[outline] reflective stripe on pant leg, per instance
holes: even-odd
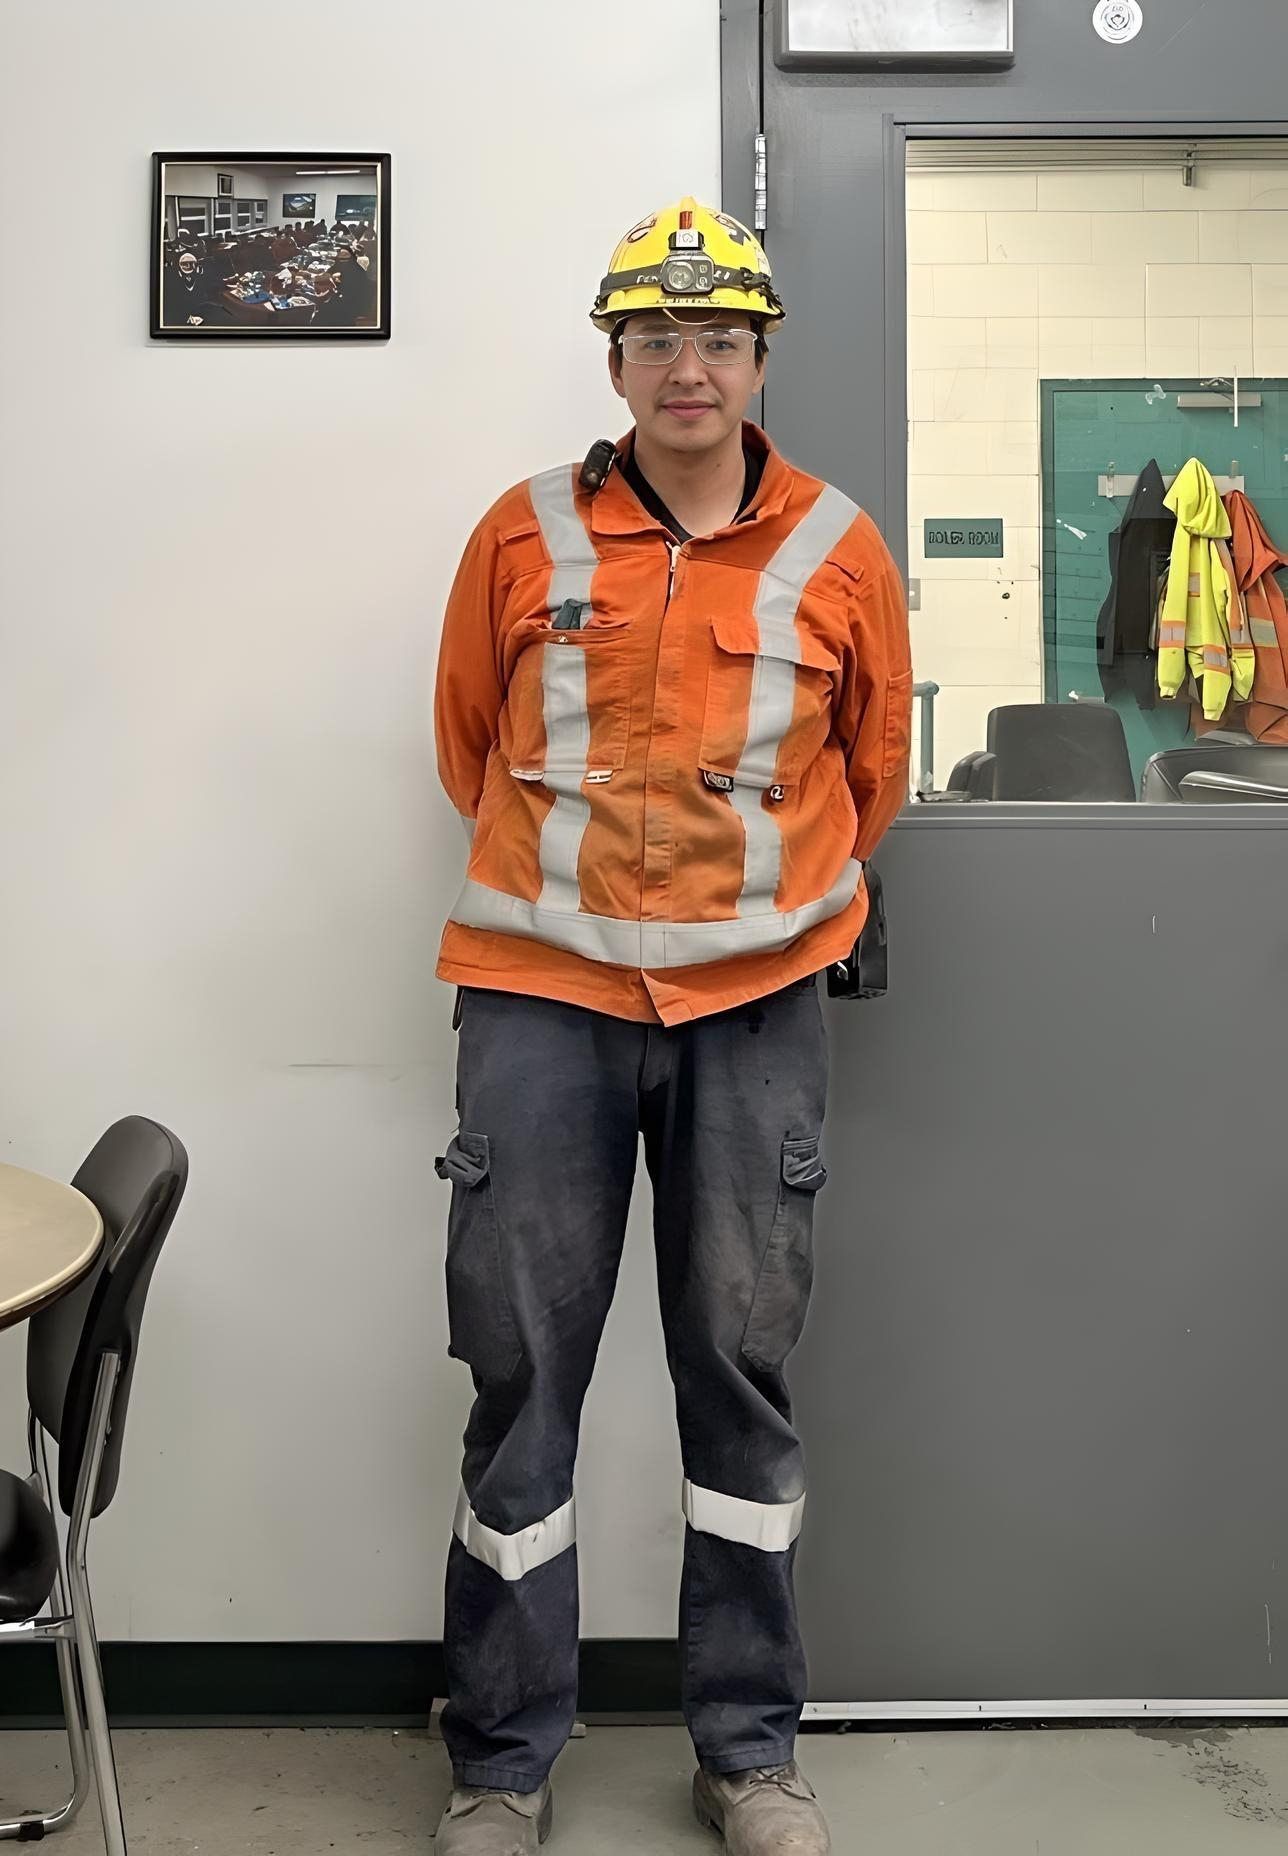
[[[696,1531],[767,1552],[780,1553],[787,1551],[800,1534],[805,1504],[805,1495],[788,1504],[759,1503],[701,1488],[686,1479],[683,1486],[683,1510],[686,1521]]]
[[[458,1497],[453,1530],[468,1554],[488,1566],[507,1582],[517,1581],[567,1550],[576,1539],[575,1503],[572,1499],[548,1517],[511,1535],[501,1533],[484,1525],[474,1514],[463,1486]]]

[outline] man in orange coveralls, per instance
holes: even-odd
[[[438,1856],[516,1856],[535,1851],[551,1830],[550,1770],[573,1724],[578,1675],[578,1601],[573,1478],[580,1414],[616,1281],[641,1133],[654,1194],[658,1283],[683,1453],[686,1532],[680,1618],[683,1706],[698,1758],[694,1807],[735,1856],[821,1856],[831,1848],[825,1819],[793,1756],[807,1680],[792,1583],[806,1484],[783,1371],[807,1313],[827,1074],[826,1037],[815,975],[852,951],[869,907],[862,869],[906,797],[912,685],[904,588],[874,522],[836,489],[788,463],[744,413],[764,379],[766,340],[784,314],[761,246],[743,225],[690,199],[646,217],[617,246],[591,315],[609,338],[609,374],[636,422],[625,438],[509,489],[480,521],[465,550],[445,614],[434,706],[439,775],[471,838],[467,877],[445,929],[436,973],[458,987],[457,1129],[437,1169],[452,1185],[446,1270],[452,1354],[469,1364],[476,1388],[446,1581],[447,1740],[455,1787],[438,1835]]]

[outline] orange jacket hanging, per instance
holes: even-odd
[[[862,867],[907,796],[912,677],[904,587],[874,523],[838,491],[790,465],[750,423],[743,436],[768,455],[751,505],[731,526],[680,544],[643,508],[617,469],[593,498],[578,485],[578,465],[563,465],[505,493],[477,526],[459,567],[445,614],[434,700],[439,775],[471,838],[467,877],[444,931],[436,973],[450,983],[535,994],[638,1020],[673,1024],[761,996],[848,954],[867,914]]]
[[[1251,698],[1241,712],[1242,725],[1259,740],[1272,744],[1288,744],[1288,601],[1275,575],[1276,570],[1288,566],[1288,558],[1276,547],[1264,527],[1252,502],[1237,490],[1224,498],[1232,529],[1230,547],[1237,579],[1246,601],[1255,656],[1255,667]]]

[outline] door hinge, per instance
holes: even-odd
[[[753,227],[758,232],[765,230],[767,225],[767,152],[766,137],[764,133],[758,133],[754,139],[754,212]]]

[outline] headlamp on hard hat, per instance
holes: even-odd
[[[703,235],[696,228],[681,228],[671,233],[669,240],[670,251],[659,267],[658,280],[662,290],[671,295],[709,295],[715,286],[714,262],[703,251]]]

